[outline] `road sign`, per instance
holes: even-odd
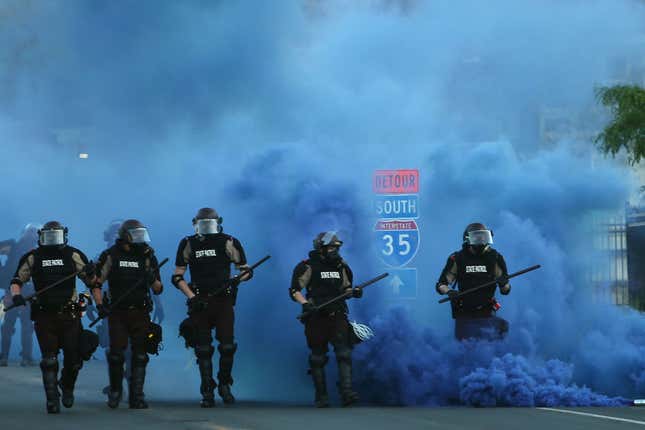
[[[376,195],[374,201],[374,207],[376,215],[379,218],[385,219],[394,218],[418,218],[418,195],[414,194],[402,194],[400,195]]]
[[[378,220],[374,228],[379,256],[386,265],[393,267],[397,267],[404,266],[413,259],[418,250],[420,238],[417,223],[413,220]]]
[[[406,268],[402,269],[389,269],[388,285],[393,296],[397,298],[415,298],[417,295],[417,268]]]
[[[377,194],[413,194],[419,192],[419,173],[418,169],[399,169],[395,170],[377,170],[374,172],[373,183],[373,191]]]

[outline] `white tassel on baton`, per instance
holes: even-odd
[[[368,340],[374,337],[374,333],[370,327],[364,324],[362,324],[352,321],[350,324],[356,336],[363,342]]]

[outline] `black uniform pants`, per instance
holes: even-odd
[[[32,318],[34,322],[34,327],[43,359],[57,357],[59,350],[62,349],[64,357],[64,366],[70,368],[82,364],[82,360],[80,354],[80,333],[82,329],[80,319],[77,315],[70,312],[54,312],[37,310],[39,311],[32,312]]]
[[[351,347],[350,337],[349,337],[351,329],[346,314],[342,311],[337,311],[330,314],[315,313],[308,318],[305,323],[305,335],[307,339],[307,343],[313,354],[320,355],[325,355],[328,351],[328,344],[331,343],[337,349],[340,347]]]
[[[455,336],[459,341],[470,338],[493,340],[503,339],[508,331],[509,325],[507,321],[497,316],[490,316],[486,317],[475,317],[473,318],[463,317],[455,319]]]
[[[149,312],[145,309],[135,309],[113,310],[108,317],[108,326],[110,342],[110,351],[114,353],[123,353],[130,342],[133,355],[137,355],[146,354],[146,338],[150,324],[150,317]]]
[[[190,318],[196,330],[196,345],[211,345],[213,340],[211,332],[214,327],[216,331],[216,338],[219,343],[228,344],[232,343],[234,338],[234,311],[233,298],[230,296],[213,296],[209,297],[200,297],[199,300],[205,301],[205,309],[201,311],[191,313]]]

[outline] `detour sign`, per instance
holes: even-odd
[[[418,169],[399,169],[397,170],[377,170],[374,172],[373,183],[373,191],[378,194],[409,194],[418,193],[419,189],[419,173]]]

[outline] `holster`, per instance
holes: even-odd
[[[80,333],[80,340],[79,345],[81,358],[85,361],[89,361],[99,345],[99,336],[94,332],[90,330],[83,329]]]
[[[153,322],[150,322],[148,330],[146,334],[145,346],[147,354],[153,354],[157,355],[162,348],[162,332],[162,328],[160,325]]]
[[[185,318],[182,322],[179,327],[179,336],[183,337],[185,341],[185,348],[194,348],[196,345],[196,328],[193,322],[190,318]]]

